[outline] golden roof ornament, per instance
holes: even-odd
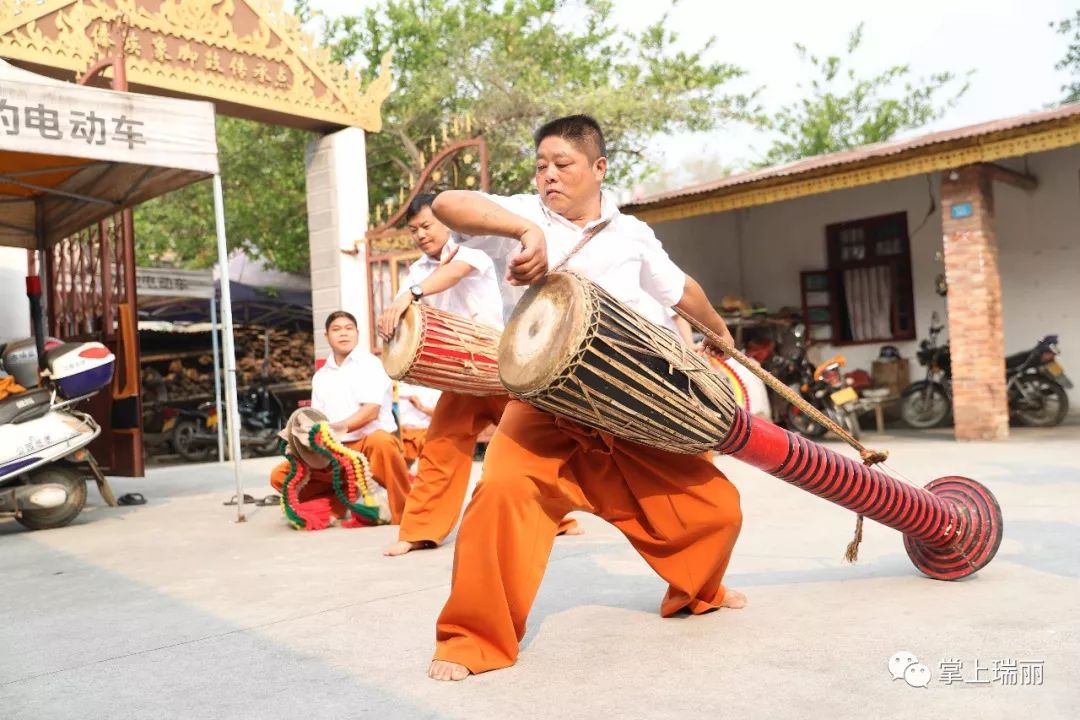
[[[390,52],[383,56],[377,76],[365,86],[359,69],[334,63],[328,50],[318,46],[296,17],[283,10],[282,0],[0,0],[0,56],[50,69],[53,76],[71,80],[111,53],[123,52],[130,90],[154,94],[192,96],[223,102],[236,116],[321,131],[353,126],[375,133],[382,127],[380,109],[391,89]]]

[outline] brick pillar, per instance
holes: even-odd
[[[334,310],[343,309],[357,316],[361,347],[368,347],[370,330],[366,254],[364,245],[354,245],[366,232],[368,202],[366,180],[365,134],[361,129],[349,128],[325,136],[309,144],[306,151],[306,179],[313,317],[316,358],[326,356],[329,350],[323,331],[326,316]],[[358,247],[358,254],[344,254],[341,250],[352,251]]]
[[[948,288],[949,327],[953,381],[955,433],[956,440],[995,440],[1007,438],[1009,429],[1004,369],[1004,347],[998,248],[994,227],[993,195],[990,175],[979,164],[944,173],[942,185],[944,256]]]

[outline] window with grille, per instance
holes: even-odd
[[[911,259],[906,213],[896,213],[826,226],[829,277],[832,288],[830,295],[832,322],[832,343],[837,345],[908,340],[915,338]]]

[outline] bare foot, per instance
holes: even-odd
[[[439,660],[433,660],[429,668],[429,678],[442,681],[461,681],[467,678],[471,673],[465,666],[455,663]]]
[[[734,609],[740,609],[746,606],[748,601],[746,596],[739,591],[728,588],[725,592],[724,596],[719,607]]]
[[[578,524],[559,533],[559,535],[564,536],[577,536],[585,534],[585,530]]]
[[[384,556],[392,557],[404,555],[414,550],[429,549],[436,547],[436,543],[429,541],[399,541],[384,550]]]

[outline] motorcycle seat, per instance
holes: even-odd
[[[1024,351],[1008,356],[1006,359],[1006,369],[1013,369],[1023,364],[1027,359],[1030,351]]]
[[[0,425],[9,424],[15,424],[35,419],[46,414],[50,408],[50,391],[43,388],[38,388],[10,396],[0,401]]]

